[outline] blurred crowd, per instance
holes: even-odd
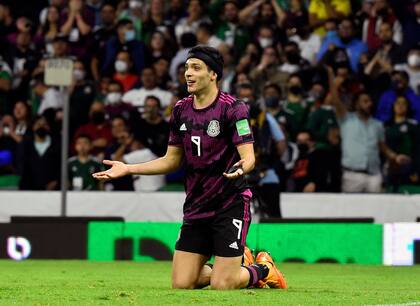
[[[73,81],[69,88],[70,117],[69,188],[75,190],[159,190],[169,183],[183,182],[183,172],[167,176],[127,177],[101,185],[90,174],[103,168],[101,162],[104,158],[133,163],[143,162],[164,155],[166,151],[171,111],[176,101],[187,96],[184,64],[189,49],[198,44],[213,46],[222,53],[225,64],[220,89],[238,97],[249,105],[257,159],[257,169],[249,176],[269,209],[275,209],[279,191],[305,192],[398,192],[402,185],[419,186],[420,162],[420,56],[420,1],[404,0],[210,0],[206,1],[160,0],[89,0],[9,1],[1,0],[0,9],[0,187],[27,190],[54,190],[59,188],[60,170],[62,106],[66,99],[65,92],[44,82],[45,59],[67,57],[74,59]],[[278,211],[268,211],[269,215],[278,215]]]

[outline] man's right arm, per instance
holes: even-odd
[[[151,175],[162,174],[166,174],[172,172],[176,170],[181,166],[184,155],[183,147],[173,146],[168,146],[166,154],[162,157],[148,162],[137,164],[128,165],[128,174]]]
[[[100,180],[108,180],[118,178],[127,175],[151,175],[164,174],[172,172],[178,169],[182,163],[183,158],[184,154],[182,147],[172,146],[168,146],[167,153],[162,157],[148,162],[137,164],[131,164],[129,165],[122,162],[116,161],[105,160],[102,162],[106,165],[111,166],[111,168],[105,171],[94,173],[93,177]]]

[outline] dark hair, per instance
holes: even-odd
[[[223,69],[224,61],[223,57],[220,52],[216,49],[212,47],[201,45],[199,45],[194,47],[190,50],[188,54],[188,58],[197,58],[201,60],[212,70],[217,74],[217,79],[218,81],[222,78],[223,74]]]
[[[81,138],[88,139],[90,143],[91,141],[92,143],[92,139],[88,134],[82,133],[83,134],[79,134],[76,138],[76,140],[80,139]]]
[[[190,48],[196,45],[197,44],[197,40],[196,35],[190,32],[188,32],[183,34],[182,34],[180,38],[180,45],[184,48]]]
[[[150,96],[146,96],[146,97],[144,101],[145,101],[149,99],[155,100],[157,102],[159,110],[161,107],[161,102],[159,98],[153,95],[148,95]]]
[[[281,98],[282,94],[282,91],[281,87],[277,84],[273,82],[267,82],[264,86],[263,90],[265,91],[266,89],[271,88],[275,89]]]
[[[117,80],[112,79],[109,83],[108,86],[113,85],[111,84],[118,85],[122,91],[123,89],[124,91],[124,87],[122,83],[123,82],[121,82]]]
[[[209,36],[213,34],[214,30],[213,32],[213,27],[211,23],[207,22],[201,22],[198,27],[199,30],[202,30],[208,34]]]
[[[133,24],[132,20],[131,20],[127,18],[122,18],[124,19],[121,19],[117,22],[116,27],[117,29],[123,26],[130,25],[128,24]]]
[[[304,133],[308,134],[311,141],[315,141],[315,137],[313,132],[311,130],[307,129],[303,129],[299,131],[298,131],[297,135],[302,134],[300,133]]]
[[[398,95],[395,99],[391,109],[391,117],[385,122],[385,126],[390,126],[394,124],[395,111],[394,108],[396,102],[399,98],[403,98],[406,102],[407,110],[406,114],[406,118],[413,118],[413,110],[409,101],[407,97],[403,95]]]

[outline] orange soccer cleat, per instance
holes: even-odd
[[[255,260],[251,250],[246,246],[244,248],[243,261],[243,265],[245,266],[249,266],[255,263]]]
[[[273,260],[269,253],[265,252],[261,252],[257,254],[256,261],[257,264],[262,264],[266,265],[269,269],[269,273],[268,273],[267,277],[257,283],[255,287],[263,288],[266,283],[270,288],[285,289],[287,288],[287,284],[285,279],[283,275],[278,269],[275,265]]]

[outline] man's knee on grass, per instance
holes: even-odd
[[[239,281],[237,276],[233,276],[216,277],[212,277],[210,281],[210,285],[212,289],[219,290],[224,290],[235,289],[239,288]]]

